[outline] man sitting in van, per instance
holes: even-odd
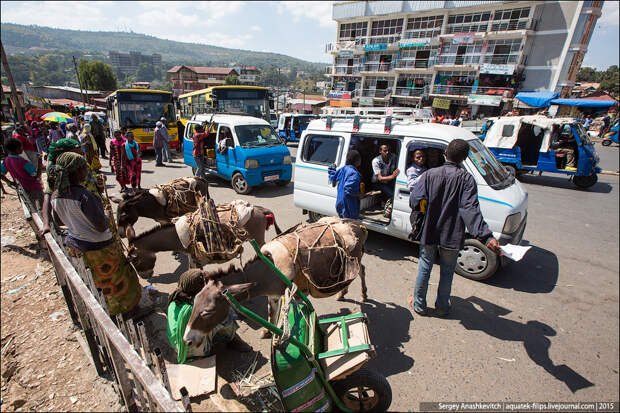
[[[414,188],[413,187],[419,179],[423,172],[427,171],[426,162],[426,156],[424,150],[421,148],[414,148],[411,152],[411,157],[412,161],[410,166],[406,169],[407,182],[407,186],[410,191]]]
[[[380,190],[382,194],[382,199],[386,202],[384,215],[389,216],[391,212],[391,207],[394,191],[395,180],[399,173],[397,156],[391,152],[389,146],[385,144],[380,146],[380,154],[372,160],[373,176],[372,180],[375,184],[376,188]]]

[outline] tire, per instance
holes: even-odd
[[[601,144],[604,146],[610,146],[612,142],[610,139],[605,139],[603,140],[602,140]]]
[[[466,278],[478,281],[486,279],[492,276],[498,269],[500,261],[497,255],[490,250],[483,244],[479,241],[475,239],[466,239],[463,249],[459,250],[455,272],[460,275]]]
[[[518,172],[517,168],[514,165],[510,164],[503,164],[504,168],[506,168],[516,179]]]
[[[308,218],[308,222],[313,223],[325,216],[325,215],[313,211],[309,211],[308,213],[309,217]]]
[[[370,369],[362,368],[341,380],[337,380],[331,383],[336,394],[344,405],[354,411],[387,411],[391,404],[392,398],[392,391],[388,382],[384,376]]]
[[[598,178],[597,174],[592,174],[594,175],[586,176],[573,176],[572,180],[574,184],[580,188],[588,188],[594,185],[598,180]]]
[[[231,183],[231,185],[234,190],[239,194],[245,195],[246,194],[250,193],[252,189],[252,187],[250,187],[245,179],[241,173],[237,172],[232,176]]]
[[[275,184],[278,186],[282,187],[287,186],[290,182],[292,180],[288,179],[290,180],[279,180],[275,181]]]

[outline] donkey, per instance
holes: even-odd
[[[225,320],[229,310],[229,304],[221,294],[225,289],[229,289],[238,299],[244,300],[263,295],[268,296],[268,320],[274,325],[276,320],[277,302],[284,292],[286,286],[266,263],[260,259],[254,259],[249,262],[239,271],[232,265],[227,268],[204,273],[204,279],[208,280],[203,288],[194,299],[194,307],[184,334],[184,341],[189,345],[202,342],[204,336],[218,324]],[[312,297],[319,298],[330,296],[325,294],[317,294],[316,290],[308,287],[308,283],[300,267],[296,262],[294,254],[299,253],[303,255],[303,251],[290,251],[282,239],[286,233],[263,245],[261,251],[282,273],[305,293],[309,292]],[[332,217],[324,217],[316,223],[330,225],[341,238],[348,256],[357,258],[361,262],[364,244],[367,237],[367,231],[357,221]],[[367,300],[367,292],[364,266],[360,264],[359,271],[362,287],[362,301]],[[339,291],[333,291],[332,294],[339,293],[338,300],[343,300],[348,288],[348,284]],[[267,337],[271,334],[264,328],[262,337]],[[306,268],[310,273],[320,271],[315,268]],[[299,244],[301,249],[308,247]]]
[[[156,252],[165,251],[171,251],[189,253],[188,245],[190,241],[187,226],[186,215],[175,223],[165,223],[150,229],[136,236],[132,226],[128,226],[126,230],[130,246],[128,258],[140,276],[147,279],[152,275],[156,260]],[[265,242],[265,233],[273,223],[277,235],[282,232],[276,222],[274,214],[271,210],[260,206],[251,206],[251,215],[245,218],[236,224],[248,233],[244,240],[255,239],[258,244],[262,246]],[[222,223],[228,223],[232,215],[226,211],[222,211],[218,209],[218,216]]]
[[[157,186],[147,190],[140,190],[133,195],[123,194],[123,199],[119,204],[117,210],[117,224],[120,236],[125,237],[127,228],[134,225],[137,221],[139,217],[151,218],[161,224],[170,223],[172,218],[193,211],[197,209],[196,202],[197,197],[192,193],[187,192],[195,192],[209,200],[208,182],[202,178],[198,177],[184,177],[172,181],[161,186],[164,187],[169,186],[179,193],[182,200],[179,204],[166,196],[166,191]]]

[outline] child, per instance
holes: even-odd
[[[5,145],[8,155],[0,165],[1,179],[6,182],[11,186],[15,188],[16,186],[15,182],[11,181],[5,176],[7,172],[10,172],[12,177],[21,185],[35,206],[36,210],[41,210],[43,201],[43,194],[42,187],[36,167],[30,162],[20,156],[23,151],[21,142],[14,138],[8,138]]]
[[[361,190],[362,177],[358,169],[361,164],[361,156],[357,150],[351,150],[347,155],[346,165],[336,171],[334,166],[329,169],[329,179],[333,184],[338,183],[338,188],[336,205],[336,209],[340,218],[346,218],[359,219]]]
[[[412,157],[413,161],[410,167],[406,170],[407,182],[407,188],[411,191],[423,172],[425,172],[427,169],[425,165],[426,157],[424,151],[421,149],[415,149],[412,153]]]
[[[141,181],[141,169],[142,163],[140,150],[138,145],[134,138],[133,132],[130,131],[126,134],[125,151],[127,158],[127,162],[129,173],[129,177],[131,185],[135,192],[136,188],[141,189],[140,183]]]

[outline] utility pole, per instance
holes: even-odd
[[[75,56],[73,56],[73,61],[76,74],[79,86],[83,104],[84,106],[84,110],[86,110],[86,103],[85,96],[83,92],[82,85],[80,78],[77,64]]]
[[[17,91],[8,63],[4,48],[2,43],[0,41],[1,57],[1,61],[5,68],[6,73],[10,84],[11,89],[11,93],[13,104],[13,108],[17,115],[18,120],[22,125],[25,124],[25,120],[23,110],[20,102],[18,96]]]

